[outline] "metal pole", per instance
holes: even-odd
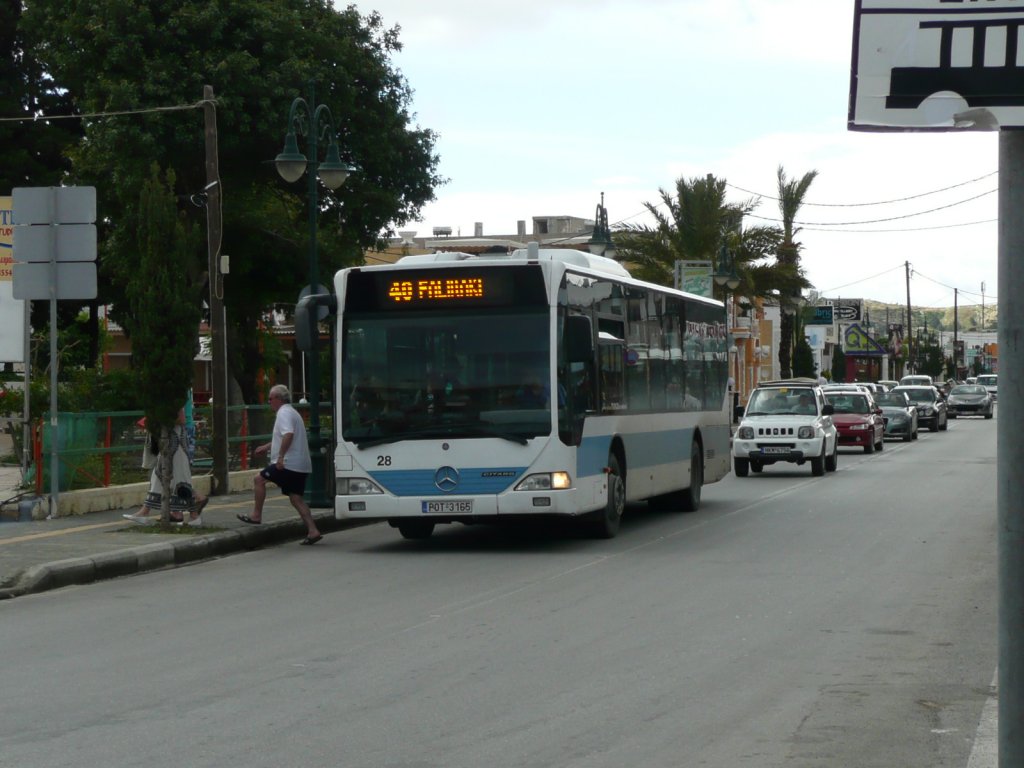
[[[999,136],[998,340],[1000,345],[999,416],[997,424],[997,490],[999,581],[998,752],[1000,768],[1024,765],[1024,593],[1020,590],[1024,580],[1024,507],[1018,501],[1024,497],[1024,475],[1019,469],[1024,461],[1024,443],[1019,436],[1019,426],[1024,416],[1024,369],[1024,351],[1020,345],[1024,336],[1024,306],[1019,300],[1020,291],[1024,288],[1024,266],[1020,257],[1024,250],[1024,226],[1018,214],[1024,207],[1024,131],[1002,130]]]
[[[213,86],[206,85],[203,90],[205,152],[207,187],[206,207],[208,226],[208,270],[212,371],[211,384],[213,429],[211,450],[213,462],[211,495],[229,493],[228,404],[226,334],[226,319],[220,257],[222,237],[222,192],[220,183],[216,115]]]
[[[58,515],[59,489],[59,458],[58,454],[59,436],[58,401],[57,395],[58,383],[58,365],[57,338],[58,334],[57,305],[58,290],[57,285],[57,223],[57,197],[58,193],[57,188],[51,187],[49,204],[50,212],[49,220],[50,250],[50,358],[50,410],[51,438],[50,451],[51,455],[50,468],[50,493],[48,519],[55,519]]]
[[[307,392],[310,405],[309,434],[309,445],[312,467],[308,500],[311,506],[322,507],[330,505],[325,493],[325,458],[323,454],[320,427],[320,412],[319,333],[316,329],[312,335],[312,345],[309,356],[309,387]],[[317,229],[318,211],[318,131],[314,81],[309,81],[308,106],[310,122],[307,173],[309,212],[309,271],[310,291],[315,294],[318,290]],[[315,316],[313,322],[318,322]]]

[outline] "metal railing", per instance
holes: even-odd
[[[141,410],[112,412],[58,412],[57,451],[60,490],[77,490],[148,481],[151,471],[141,466],[143,446],[148,435]],[[228,470],[247,470],[253,467],[253,452],[257,446],[270,441],[274,414],[268,405],[228,406]],[[25,481],[41,494],[48,490],[52,432],[48,413],[32,424],[31,464],[25,474]],[[196,449],[193,467],[193,475],[203,475],[212,468],[212,409],[208,406],[196,406],[194,413],[196,432]],[[321,427],[326,440],[331,441],[331,403],[321,404],[328,417],[321,416]],[[295,408],[308,419],[307,406],[296,403]]]

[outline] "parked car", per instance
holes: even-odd
[[[956,418],[960,416],[983,416],[987,419],[992,419],[994,412],[994,400],[986,387],[980,384],[960,384],[951,389],[946,401],[949,418]]]
[[[997,401],[998,394],[997,387],[997,380],[998,378],[996,374],[982,374],[977,377],[976,384],[984,386],[991,395],[994,402]]]
[[[876,405],[870,394],[852,390],[850,391],[831,391],[826,394],[826,399],[833,407],[834,411],[832,419],[838,431],[840,446],[861,446],[865,453],[869,454],[884,448],[884,432],[885,424],[881,409]]]
[[[890,391],[876,397],[876,404],[881,408],[885,424],[885,437],[901,437],[905,443],[918,439],[918,413],[917,408],[904,391]]]
[[[906,392],[909,398],[917,407],[919,424],[927,427],[933,432],[947,429],[948,423],[947,404],[935,386],[909,386],[901,385],[891,390],[895,392],[900,391]]]
[[[934,386],[933,378],[929,375],[917,374],[919,375],[910,375],[904,376],[900,379],[899,384],[901,386]]]
[[[834,407],[827,402],[820,386],[810,378],[760,383],[752,392],[733,440],[732,451],[735,475],[746,478],[749,471],[761,472],[763,467],[778,462],[787,462],[799,465],[810,462],[813,476],[820,476],[837,468],[838,456],[838,432],[832,418]]]

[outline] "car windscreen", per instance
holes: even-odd
[[[867,398],[862,395],[846,393],[827,393],[826,398],[833,406],[835,413],[842,414],[868,414],[870,409],[868,405]]]
[[[877,395],[876,400],[877,404],[881,406],[891,406],[903,408],[907,408],[907,400],[902,393],[884,393]]]
[[[951,395],[986,395],[987,391],[984,386],[972,385],[962,385],[953,388],[950,392]]]
[[[932,388],[908,388],[904,390],[912,402],[935,402],[937,396]]]

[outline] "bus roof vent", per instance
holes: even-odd
[[[574,249],[560,248],[542,248],[538,246],[536,252],[532,248],[537,243],[530,243],[528,249],[516,249],[509,255],[513,258],[524,258],[532,260],[559,262],[622,277],[630,277],[629,272],[618,262],[609,258]]]

